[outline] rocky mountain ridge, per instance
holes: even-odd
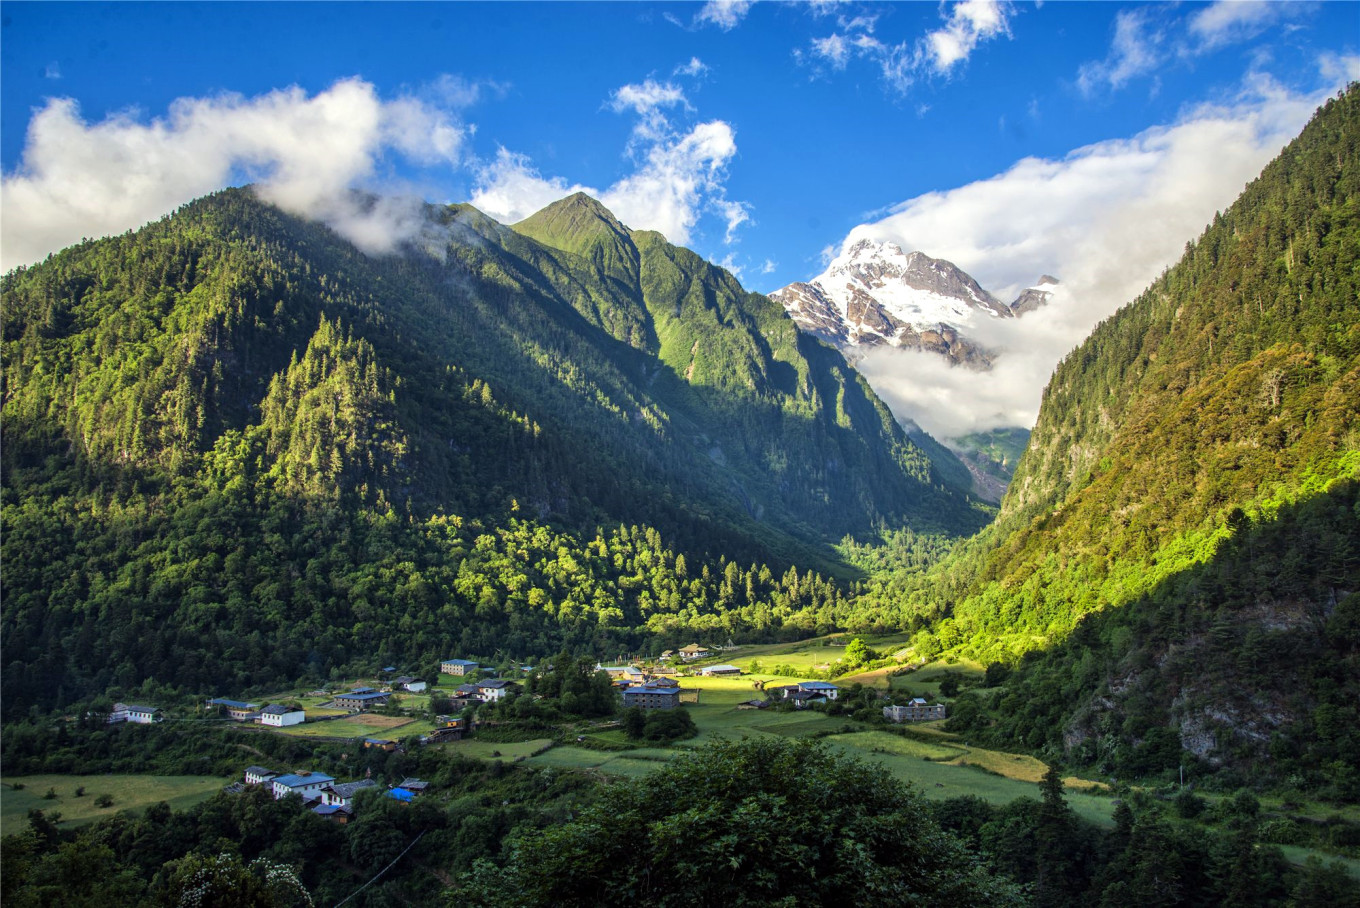
[[[829,343],[853,359],[856,348],[887,345],[935,352],[956,364],[981,369],[990,368],[997,354],[975,339],[976,326],[988,319],[1011,319],[1042,307],[1050,299],[1058,280],[1046,275],[1007,306],[954,264],[919,251],[905,252],[897,244],[864,239],[853,244],[829,264],[823,273],[809,282],[796,282],[769,295],[782,304],[802,330]]]

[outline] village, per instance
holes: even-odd
[[[525,694],[530,677],[552,667],[517,664],[494,666],[456,657],[443,660],[425,674],[401,673],[396,665],[385,666],[372,678],[252,701],[218,696],[204,700],[194,716],[149,705],[116,703],[105,718],[106,723],[154,724],[168,720],[232,723],[266,732],[303,736],[317,741],[348,742],[366,751],[403,752],[408,748],[474,741],[487,724],[485,707],[514,701]],[[650,712],[701,706],[706,690],[719,698],[724,712],[765,711],[805,711],[843,713],[847,706],[841,698],[848,688],[825,680],[789,680],[763,672],[759,658],[738,659],[743,666],[720,660],[740,647],[692,643],[650,659],[621,660],[620,664],[595,663],[594,672],[606,675],[617,694],[616,714],[595,722],[566,746],[591,747],[593,742],[609,739],[619,725],[617,709]],[[407,804],[425,793],[429,784],[414,777],[381,785],[370,777],[345,781],[309,768],[270,768],[251,764],[225,790],[238,793],[260,785],[277,800],[297,794],[304,808],[335,822],[347,823],[354,813],[356,796],[365,791]],[[888,724],[933,722],[946,718],[947,706],[918,696],[904,697],[854,684],[859,719],[864,717],[863,701],[874,702],[873,710]],[[524,753],[512,743],[488,752],[491,759],[501,758],[503,749],[517,761],[540,755],[555,743],[548,739],[532,753]],[[735,692],[744,688],[753,695],[731,702]]]

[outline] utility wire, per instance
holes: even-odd
[[[423,830],[397,857],[362,886],[335,906],[335,908],[339,908],[352,899],[374,882],[399,861],[423,836]]]

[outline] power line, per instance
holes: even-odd
[[[397,857],[362,886],[335,906],[335,908],[339,908],[356,896],[374,882],[399,861],[423,836],[423,830]]]

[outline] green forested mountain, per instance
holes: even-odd
[[[1320,110],[1308,126],[1149,290],[1105,322],[1057,368],[997,522],[954,558],[920,606],[943,617],[921,641],[927,648],[956,647],[1024,668],[1006,691],[976,705],[991,707],[1001,737],[1135,772],[1174,766],[1185,751],[1216,765],[1272,756],[1275,773],[1360,793],[1356,703],[1360,696],[1360,484],[1360,89],[1353,87]]]
[[[844,593],[821,575],[835,568],[828,543],[902,524],[933,535],[973,532],[986,515],[900,431],[887,409],[837,353],[799,334],[780,306],[743,290],[729,274],[653,233],[631,232],[584,195],[561,201],[511,230],[465,205],[430,210],[422,235],[399,255],[368,258],[322,226],[285,215],[240,189],[204,198],[137,232],[82,244],[3,277],[4,678],[6,714],[145,681],[200,690],[237,689],[374,661],[432,659],[450,652],[555,651],[562,646],[634,647],[646,629],[679,635],[804,633],[842,620]]]

